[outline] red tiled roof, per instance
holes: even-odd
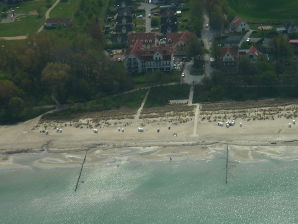
[[[248,54],[254,55],[254,56],[258,57],[260,54],[258,50],[255,46],[251,46],[248,50]]]
[[[295,40],[289,40],[289,43],[292,44],[298,44],[298,39],[293,39]]]
[[[237,57],[238,55],[238,49],[240,48],[236,47],[232,46],[234,47],[225,47],[220,49],[220,56],[223,57],[229,52],[232,56]]]
[[[236,17],[232,20],[231,25],[235,27],[236,27],[240,25],[242,21],[243,23],[243,21],[240,17]]]
[[[157,34],[155,33],[132,33],[128,34],[128,42],[129,44],[133,44],[137,41],[141,41],[142,43],[146,43],[145,41],[147,41],[147,43],[150,43],[154,44],[155,42],[155,41]]]
[[[158,52],[162,55],[164,60],[169,60],[171,59],[172,51],[169,47],[163,46],[153,47],[149,49],[143,48],[142,47],[142,43],[139,41],[138,41],[134,44],[133,48],[127,50],[127,54],[133,54],[143,60],[148,61],[153,60],[153,55],[157,52]]]
[[[186,42],[193,38],[197,37],[196,36],[194,33],[190,32],[179,32],[177,33],[168,33],[167,36],[167,40],[171,42],[173,44],[175,44],[179,42],[180,41]]]

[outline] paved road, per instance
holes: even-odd
[[[156,5],[147,3],[141,3],[141,6],[140,4],[139,9],[144,9],[145,11],[145,16],[146,24],[145,22],[146,33],[150,32],[152,31],[151,24],[151,16],[149,18],[149,14],[151,15],[151,10],[156,7]]]
[[[244,42],[250,37],[254,30],[252,30],[250,29],[242,38],[238,46],[240,48],[243,42]]]
[[[185,64],[183,72],[185,76],[181,81],[184,83],[189,84],[197,84],[201,82],[204,77],[210,77],[212,73],[212,68],[210,62],[210,57],[209,53],[203,55],[203,57],[205,62],[204,66],[205,70],[203,75],[198,75],[194,76],[190,74],[191,69],[193,65],[193,59],[192,61]],[[210,51],[214,37],[214,32],[211,32],[213,31],[209,29],[209,17],[206,11],[204,11],[203,14],[204,23],[203,24],[203,28],[201,34],[202,39],[204,46],[206,50]],[[208,28],[205,27],[207,27],[206,25],[208,24]]]
[[[6,37],[0,37],[0,40],[23,40],[28,38],[27,34],[22,36]],[[45,20],[47,20],[50,16],[51,11],[60,3],[60,0],[56,0],[56,2],[46,11],[45,16]],[[44,23],[37,31],[36,33],[40,33],[44,28]]]

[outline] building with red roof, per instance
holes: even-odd
[[[189,43],[191,40],[196,38],[196,36],[194,33],[190,32],[179,32],[175,33],[168,33],[167,36],[167,43],[173,50],[174,55],[175,57],[184,56],[186,55],[187,47]]]
[[[239,60],[239,51],[238,53],[239,48],[237,47],[225,47],[220,49],[220,59],[223,66],[234,66],[238,64]]]
[[[124,61],[124,64],[127,70],[132,73],[141,73],[146,72],[163,71],[161,72],[171,71],[173,68],[173,54],[172,50],[168,46],[162,45],[157,46],[150,48],[144,47],[141,41],[137,41],[132,48],[128,49],[126,55],[127,55]]]
[[[242,19],[240,17],[236,17],[231,21],[230,26],[230,32],[236,32],[240,33],[248,31],[250,29],[248,24]]]
[[[239,56],[242,57],[248,57],[248,59],[252,62],[256,62],[257,59],[261,56],[262,56],[262,53],[254,46],[252,46],[248,49],[243,49],[239,50]]]
[[[158,39],[158,33],[150,33],[140,32],[136,33],[129,33],[127,39],[128,45],[131,49],[137,41],[138,43],[138,41],[142,43],[143,47],[148,48],[150,48],[156,46]]]

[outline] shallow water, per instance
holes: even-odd
[[[229,166],[228,185],[225,184],[225,159],[222,151],[210,161],[200,160],[194,160],[158,162],[130,161],[124,164],[87,165],[83,171],[78,191],[74,192],[75,185],[79,171],[79,167],[69,168],[58,168],[0,169],[0,223],[7,224],[73,223],[164,223],[294,223],[298,223],[298,161],[269,160],[262,162],[241,163],[231,162]]]

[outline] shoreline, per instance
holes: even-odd
[[[152,109],[145,111],[140,119],[131,119],[132,113],[120,118],[107,117],[107,111],[102,118],[100,113],[87,114],[82,118],[67,120],[44,120],[39,117],[16,125],[6,126],[0,126],[0,167],[5,167],[8,158],[31,153],[47,153],[55,156],[58,161],[53,160],[52,164],[76,165],[78,161],[65,158],[72,155],[81,154],[86,150],[90,151],[94,161],[110,160],[121,155],[126,148],[140,148],[139,152],[135,153],[140,160],[168,159],[173,151],[184,158],[208,156],[217,151],[219,146],[224,147],[227,143],[235,156],[242,162],[253,160],[252,155],[256,148],[263,148],[264,154],[268,153],[272,156],[281,155],[288,159],[287,153],[291,154],[291,159],[298,159],[298,150],[287,150],[280,152],[285,148],[290,148],[298,146],[298,125],[295,121],[297,115],[298,105],[294,104],[285,106],[249,108],[245,109],[224,109],[226,105],[222,104],[208,105],[209,110],[202,108],[198,113],[194,113],[198,106],[184,107],[167,107],[158,109],[158,113]],[[234,119],[236,124],[228,128],[220,126],[216,123]],[[154,147],[159,148],[158,153],[147,155],[143,149]],[[48,135],[40,132],[48,129]],[[139,127],[143,128],[144,132],[138,132]],[[209,149],[207,156],[205,148]],[[55,130],[60,128],[62,133]],[[272,148],[271,152],[265,148]],[[111,150],[115,153],[110,154]]]

